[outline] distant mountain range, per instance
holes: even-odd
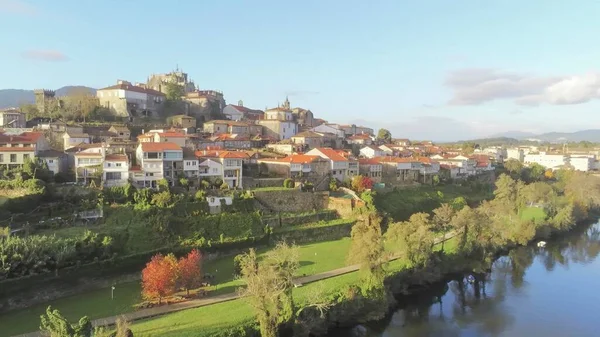
[[[34,90],[12,89],[2,89],[0,92],[0,109],[5,108],[14,107],[18,107],[23,104],[30,104],[35,102]],[[56,90],[56,96],[58,97],[67,95],[73,91],[78,90],[85,90],[92,94],[96,94],[96,89],[84,86],[65,86]]]
[[[532,133],[517,131],[510,131],[503,133],[490,136],[489,138],[500,138],[504,137],[508,138],[512,138],[520,140],[536,140],[542,142],[558,143],[587,141],[591,142],[600,143],[600,129],[590,129],[588,130],[583,130],[570,133],[562,132],[552,132],[540,134],[537,135]]]

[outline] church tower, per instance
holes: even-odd
[[[289,110],[291,109],[290,104],[290,103],[287,95],[286,98],[286,99],[282,107]]]

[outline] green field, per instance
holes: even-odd
[[[521,218],[525,220],[529,220],[540,221],[545,219],[546,218],[546,214],[543,208],[539,207],[530,207],[523,209],[520,213]]]
[[[105,288],[53,301],[40,305],[0,315],[0,336],[10,336],[36,330],[39,324],[39,317],[45,310],[47,306],[51,305],[60,310],[69,320],[76,320],[85,314],[94,319],[116,315],[133,311],[133,306],[141,301],[140,293],[141,289],[139,282],[116,284],[115,299],[111,301],[110,294],[110,288]],[[297,276],[316,274],[345,266],[345,259],[350,243],[349,237],[340,240],[300,245],[300,267]],[[233,278],[233,256],[227,256],[205,263],[204,272],[215,275],[216,287],[211,287],[207,290],[212,294],[232,293],[242,282]],[[258,251],[262,254],[266,249]]]

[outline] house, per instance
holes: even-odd
[[[382,175],[383,169],[383,164],[377,160],[372,158],[366,159],[359,159],[359,171],[360,175],[366,176],[371,178],[375,182],[381,182]]]
[[[214,120],[206,122],[203,125],[203,132],[208,133],[214,135],[220,135],[218,134],[228,133],[229,126],[229,122],[231,122],[232,121],[224,120]]]
[[[523,149],[517,148],[506,149],[506,160],[514,159],[519,161],[522,162],[524,161],[525,154]]]
[[[410,146],[411,144],[410,140],[408,139],[393,139],[392,142],[393,144],[401,146]]]
[[[181,114],[180,115],[176,115],[169,118],[168,120],[171,125],[175,127],[183,128],[187,129],[188,128],[196,128],[196,118],[189,116]]]
[[[345,136],[351,136],[359,134],[366,134],[373,135],[374,133],[373,129],[371,128],[366,127],[362,126],[357,126],[353,124],[351,125],[339,125],[339,128],[344,131]]]
[[[136,158],[141,170],[145,174],[139,179],[133,180],[139,187],[157,187],[157,181],[165,178],[172,186],[179,174],[183,174],[183,151],[180,145],[170,142],[144,142],[140,143],[136,151]]]
[[[266,119],[262,120],[258,120],[257,124],[263,126],[263,135],[279,140],[289,139],[297,133],[297,126],[295,121],[289,121],[274,119]]]
[[[381,181],[392,184],[397,183],[414,183],[419,181],[420,170],[422,166],[420,162],[412,158],[405,158],[387,156],[381,157],[372,158],[382,164],[382,172]]]
[[[67,155],[63,152],[51,149],[47,150],[39,151],[37,155],[38,159],[45,163],[49,170],[55,175],[62,172],[66,172],[68,168],[68,160]]]
[[[342,182],[347,178],[352,176],[349,171],[350,165],[349,166],[350,160],[345,157],[335,150],[330,148],[316,148],[307,152],[306,155],[318,156],[325,159],[330,161],[331,176]],[[358,165],[356,165],[356,171],[358,171]]]
[[[361,157],[370,158],[381,157],[386,155],[386,152],[382,150],[378,147],[373,145],[369,145],[361,148],[359,152]]]
[[[321,124],[309,130],[311,131],[319,133],[328,133],[336,135],[336,137],[341,138],[341,139],[345,138],[345,134],[344,130],[340,128],[337,124]]]
[[[199,178],[199,161],[196,157],[194,151],[188,148],[182,148],[183,152],[183,173],[186,178]]]
[[[50,149],[49,143],[41,132],[23,132],[18,134],[0,133],[0,165],[8,169],[21,167],[26,160],[34,160],[37,155],[42,151]]]
[[[295,135],[290,138],[292,143],[302,145],[307,149],[310,149],[324,146],[325,137],[321,134],[313,131],[304,131],[306,132],[301,132]]]
[[[594,155],[571,155],[569,159],[569,163],[574,170],[576,170],[586,172],[595,169],[595,165],[596,159]]]
[[[330,171],[330,161],[317,155],[294,154],[283,158],[266,158],[258,159],[257,162],[261,166],[267,168],[269,173],[273,173],[280,177],[287,178],[310,180],[313,183],[328,175]]]
[[[114,138],[115,137],[123,139],[130,139],[131,135],[131,132],[128,127],[124,126],[114,125],[107,130],[112,134]]]
[[[222,179],[223,175],[223,166],[220,161],[215,160],[211,159],[199,158],[198,171],[199,177],[207,180],[213,182],[217,179]]]
[[[222,212],[222,205],[232,205],[233,201],[232,197],[228,196],[220,197],[210,196],[205,198],[208,204],[209,208],[209,213],[212,214],[217,214]]]
[[[347,140],[348,144],[359,145],[371,145],[373,142],[371,136],[368,134],[357,134],[347,138]]]
[[[447,179],[449,178],[452,179],[456,179],[461,177],[461,168],[457,166],[453,165],[444,164],[440,164],[440,176]]]
[[[221,134],[214,137],[208,138],[214,142],[221,142],[223,148],[228,149],[248,149],[253,147],[253,141],[249,137],[236,134]]]
[[[493,171],[494,169],[492,162],[489,156],[487,155],[473,155],[468,158],[475,161],[475,169],[477,173],[483,172],[486,171]]]
[[[130,165],[128,156],[124,154],[108,154],[104,156],[103,168],[103,172],[102,170],[103,177],[102,179],[104,186],[110,187],[117,186],[123,186],[127,184],[129,180]]]
[[[271,150],[276,153],[286,155],[290,155],[296,152],[301,152],[303,147],[303,145],[295,144],[290,141],[291,140],[288,140],[284,141],[273,143],[266,144],[266,148]]]
[[[26,128],[25,114],[17,109],[5,109],[0,111],[0,128]]]
[[[229,119],[234,121],[247,120],[256,120],[263,119],[265,113],[261,110],[256,110],[247,108],[243,106],[243,102],[240,100],[237,105],[226,105],[222,112]]]
[[[105,148],[102,146],[98,147],[92,147],[84,149],[74,154],[74,168],[76,181],[82,183],[89,184],[93,180],[100,182],[103,177],[103,165],[105,154]]]
[[[118,80],[116,85],[111,86],[97,90],[96,94],[100,105],[109,110],[113,115],[121,117],[140,116],[158,116],[158,112],[162,107],[166,97],[162,92],[148,88],[142,84],[134,85],[128,81]]]
[[[383,144],[378,147],[384,154],[381,156],[391,156],[396,155],[400,152],[399,151],[398,149],[393,147],[393,145],[389,144]]]
[[[196,156],[200,159],[209,159],[218,162],[222,165],[222,174],[221,179],[231,188],[243,187],[243,174],[242,169],[244,160],[250,159],[247,153],[239,151],[230,151],[224,150],[208,151],[196,151]]]
[[[88,134],[84,133],[72,133],[66,132],[63,136],[63,148],[66,150],[80,144],[89,144],[90,142],[90,137]]]
[[[456,156],[452,155],[438,155],[440,154],[429,157],[442,165],[456,166],[460,168],[459,172],[459,176],[471,176],[477,173],[476,167],[477,163],[476,161],[468,157],[460,155]]]

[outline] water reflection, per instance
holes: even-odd
[[[398,336],[407,337],[440,336],[444,337],[473,336],[597,336],[595,311],[600,298],[596,293],[594,285],[599,276],[600,262],[596,259],[600,253],[600,225],[583,226],[566,236],[548,242],[545,248],[523,247],[516,249],[495,261],[489,273],[474,274],[474,280],[460,278],[436,285],[429,291],[403,299],[404,305],[386,320],[369,327],[369,336],[386,337]],[[347,331],[332,336],[348,336]]]

